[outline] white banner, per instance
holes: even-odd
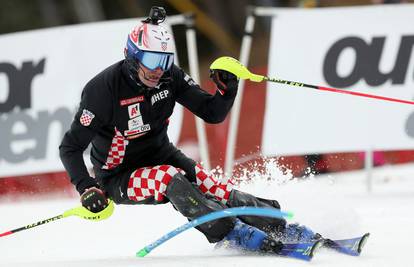
[[[407,100],[414,100],[414,52],[414,5],[384,5],[386,6],[308,9],[280,9],[276,11],[272,23],[268,76],[322,86],[338,88],[371,94]],[[371,149],[414,149],[414,106],[311,89],[268,83],[265,117],[262,144],[262,152],[266,155],[297,154],[356,151]]]
[[[69,127],[80,100],[80,96],[84,85],[98,73],[110,65],[122,59],[127,36],[134,26],[138,23],[138,19],[122,20],[61,27],[10,34],[0,36],[0,177],[64,170],[59,158],[58,147],[65,132]],[[181,128],[182,116],[182,107],[177,105],[169,127],[169,134],[171,142],[177,142]],[[175,16],[168,21],[178,20]]]

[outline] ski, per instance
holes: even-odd
[[[323,238],[314,242],[304,243],[288,243],[284,244],[281,250],[277,252],[265,251],[267,252],[261,251],[255,251],[257,252],[243,250],[237,247],[232,246],[229,242],[220,242],[216,244],[215,249],[229,249],[239,251],[249,255],[273,255],[291,258],[309,261],[312,259],[315,253],[319,248],[323,246]]]
[[[303,260],[310,261],[313,257],[316,251],[324,244],[324,240],[318,240],[314,242],[304,243],[289,243],[283,244],[283,246],[282,250],[277,253],[278,255],[290,257]]]
[[[353,256],[359,256],[370,235],[368,232],[360,237],[340,240],[323,239],[323,246],[329,248],[333,249],[341,253]]]

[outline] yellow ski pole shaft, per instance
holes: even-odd
[[[20,231],[26,230],[45,224],[64,218],[71,216],[77,216],[87,220],[98,221],[103,220],[109,218],[112,214],[114,209],[114,205],[112,200],[110,200],[108,206],[103,210],[97,213],[92,212],[82,206],[76,207],[66,211],[62,214],[40,221],[18,228],[2,233],[0,233],[0,237],[2,237],[10,235]]]

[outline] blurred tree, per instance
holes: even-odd
[[[88,22],[104,20],[106,18],[105,17],[101,2],[100,0],[72,0],[72,3],[74,7],[75,13],[79,22]]]
[[[40,11],[44,21],[45,25],[49,25],[51,26],[58,25],[62,24],[62,18],[59,14],[59,8],[56,2],[52,0],[42,0],[44,1],[39,1],[39,5]]]

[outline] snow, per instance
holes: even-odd
[[[361,257],[346,256],[326,249],[318,251],[311,263],[273,256],[242,255],[234,251],[216,250],[196,229],[191,229],[179,235],[157,248],[144,258],[135,258],[137,251],[173,229],[185,223],[185,219],[168,204],[156,206],[116,206],[114,214],[107,220],[99,222],[86,221],[76,217],[71,217],[0,238],[0,266],[100,266],[254,266],[365,266],[414,266],[410,254],[413,247],[411,240],[414,236],[414,165],[410,164],[375,169],[373,175],[373,191],[368,193],[366,187],[366,172],[353,172],[313,177],[300,181],[278,173],[276,178],[270,181],[261,179],[259,174],[251,183],[241,183],[240,189],[265,197],[278,199],[284,210],[294,211],[295,216],[294,220],[306,225],[328,237],[339,238],[358,236],[369,231],[371,235]],[[30,200],[15,202],[0,202],[0,233],[13,229],[57,215],[79,204],[77,199],[50,198],[39,200]]]

